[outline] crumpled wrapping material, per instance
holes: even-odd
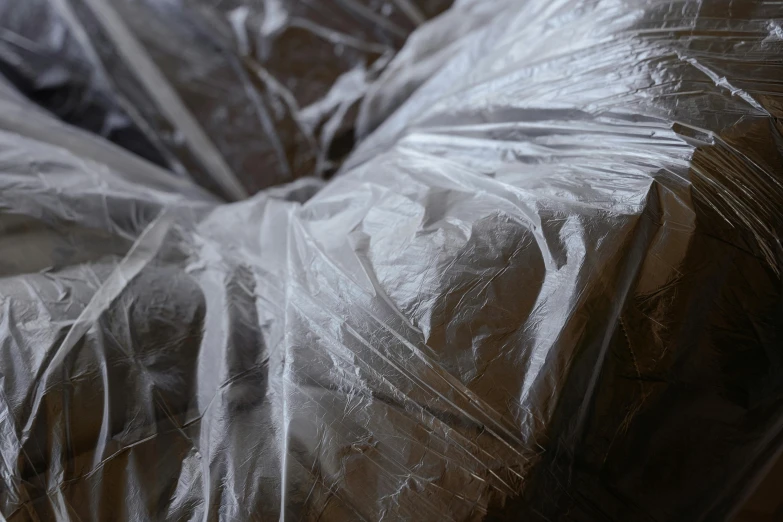
[[[373,86],[360,111],[366,137],[331,183],[306,178],[229,205],[106,142],[56,122],[4,90],[0,139],[1,255],[0,512],[8,520],[196,520],[709,521],[726,519],[783,443],[783,302],[781,234],[783,199],[783,33],[779,1],[491,0],[492,12],[464,25],[458,40],[447,34],[463,10],[481,10],[479,1],[458,3],[452,12],[420,29],[389,69],[412,76]]]
[[[0,68],[20,88],[70,122],[100,134],[158,164],[191,179],[226,199],[242,199],[259,190],[306,176],[325,176],[334,172],[352,145],[357,105],[373,79],[391,59],[413,29],[449,6],[452,0],[29,0],[0,2]]]

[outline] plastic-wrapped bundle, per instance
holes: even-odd
[[[422,28],[389,71],[412,75],[374,86],[362,112],[365,131],[377,126],[330,184],[303,180],[228,206],[95,139],[8,103],[1,110],[2,277],[1,513],[9,520],[570,520],[720,520],[727,516],[783,441],[783,287],[780,282],[783,187],[781,116],[783,34],[779,1],[494,0],[492,16],[475,1]],[[462,9],[482,12],[457,39],[446,35]],[[380,127],[389,100],[409,97]]]
[[[445,9],[452,0],[230,0],[27,0],[23,2],[0,2],[0,65],[22,89],[69,120],[104,136],[230,199],[240,199],[261,189],[308,175],[323,175],[334,171],[352,143],[356,106],[371,79],[385,66],[413,28]]]

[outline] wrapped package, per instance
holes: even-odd
[[[449,6],[452,0],[27,0],[20,2],[0,1],[0,70],[26,93],[70,122],[92,130],[229,200],[242,199],[259,190],[305,176],[327,176],[334,172],[353,143],[354,121],[359,100],[411,31]]]
[[[477,0],[459,2],[447,13],[420,28],[363,98],[356,130],[363,140],[330,183],[307,177],[228,205],[192,183],[88,133],[59,123],[3,85],[0,109],[0,303],[2,307],[0,392],[0,513],[8,521],[88,520],[519,521],[714,521],[727,519],[783,444],[783,253],[779,239],[783,225],[783,37],[781,3],[770,0]]]

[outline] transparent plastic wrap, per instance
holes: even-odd
[[[361,112],[368,135],[330,183],[305,178],[229,205],[106,142],[58,123],[7,92],[0,134],[0,310],[0,513],[8,520],[196,520],[709,521],[726,519],[783,444],[783,254],[779,239],[783,222],[783,37],[781,3],[774,1],[492,0],[494,13],[464,27],[458,40],[446,35],[461,13],[481,11],[478,1],[457,3],[453,12],[420,28],[390,69],[413,77],[373,86]],[[428,75],[407,61],[429,56]],[[391,99],[406,102],[384,120]]]
[[[353,144],[355,110],[371,79],[382,70],[412,30],[450,5],[451,0],[44,0],[6,1],[0,3],[0,68],[25,92],[69,121],[102,135],[230,200],[242,199],[259,190],[305,176],[324,176],[333,172]]]

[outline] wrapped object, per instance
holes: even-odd
[[[306,176],[326,176],[334,171],[352,144],[356,107],[372,79],[380,72],[413,29],[449,6],[452,0],[230,0],[27,0],[0,3],[0,67],[21,89],[71,122],[99,133],[227,199],[241,199],[261,189]]]
[[[783,442],[783,301],[781,236],[783,199],[783,37],[780,2],[703,0],[478,0],[457,3],[451,12],[419,29],[388,69],[390,76],[371,86],[358,113],[363,140],[331,183],[305,178],[230,205],[99,139],[62,125],[2,89],[0,149],[2,351],[0,410],[0,513],[8,520],[198,520],[707,521],[727,519]]]

